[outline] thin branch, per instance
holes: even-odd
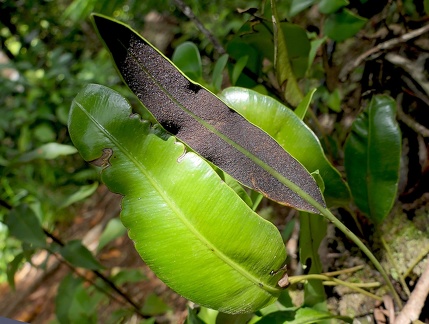
[[[429,262],[427,262],[425,270],[418,281],[409,299],[404,307],[399,314],[396,319],[395,324],[407,324],[418,319],[424,305],[426,299],[429,293]]]
[[[217,52],[221,54],[221,55],[226,53],[226,51],[214,35],[209,32],[204,26],[200,20],[196,17],[191,8],[187,5],[181,0],[174,0],[174,2],[177,6],[197,27],[210,41],[213,45]]]
[[[89,270],[92,272],[99,278],[103,281],[132,306],[139,315],[143,318],[148,318],[141,311],[139,305],[135,302],[124,292],[113,282],[103,274],[97,270]],[[54,242],[60,246],[65,246],[65,243],[60,239],[50,232],[45,229],[43,229],[44,232],[47,237],[51,238]],[[75,267],[72,265],[67,263],[70,268],[76,273],[77,273]],[[87,280],[86,277],[85,280]]]
[[[425,33],[429,31],[429,24],[420,28],[407,33],[400,36],[381,43],[365,52],[359,56],[352,62],[344,67],[340,74],[340,79],[344,81],[348,74],[356,68],[365,60],[370,56],[377,53],[394,47],[399,44],[404,43]]]

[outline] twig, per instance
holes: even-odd
[[[404,307],[399,314],[396,319],[395,324],[407,324],[418,319],[427,297],[429,293],[429,262],[427,262],[425,270],[418,281],[409,299]]]
[[[403,290],[406,294],[409,297],[411,293],[404,279],[401,275],[396,263],[393,258],[391,251],[384,238],[381,235],[381,241],[382,245],[386,252],[386,254],[388,261],[398,274],[400,284],[401,284]]]
[[[403,100],[398,100],[397,108],[398,118],[414,131],[424,137],[429,138],[429,129],[428,129],[419,123],[417,122],[409,116],[404,113],[401,106],[401,101]]]
[[[197,27],[210,41],[213,45],[217,52],[221,55],[226,53],[226,51],[220,43],[214,36],[214,35],[209,32],[195,15],[190,7],[187,5],[181,0],[174,0],[174,2],[177,6],[190,20],[194,22],[194,23]]]
[[[346,65],[343,69],[340,74],[340,78],[343,82],[345,80],[349,73],[359,66],[362,62],[370,56],[378,52],[392,48],[399,44],[404,43],[425,33],[429,31],[429,24],[420,28],[407,33],[400,36],[381,43],[365,52],[359,56],[351,63]]]
[[[118,287],[108,278],[100,272],[97,270],[89,270],[92,272],[99,278],[103,281],[110,287],[125,300],[131,305],[132,305],[136,313],[137,313],[143,318],[148,318],[141,311],[139,306],[124,292]],[[50,232],[45,229],[43,229],[44,232],[47,237],[51,238],[54,242],[60,246],[65,246],[65,243],[60,239]],[[76,273],[75,269],[73,265],[67,263],[68,266]],[[86,278],[83,279],[87,280]]]

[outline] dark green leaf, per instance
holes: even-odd
[[[399,169],[401,153],[401,136],[400,129],[396,121],[396,104],[393,98],[386,96],[378,95],[373,97],[367,109],[363,111],[353,124],[352,131],[345,144],[345,165],[347,177],[354,200],[359,209],[375,222],[381,222],[389,213],[396,198],[399,176]]]
[[[280,311],[268,314],[255,323],[262,324],[282,324],[286,323],[291,324],[306,324],[319,323],[324,320],[335,319],[340,319],[348,323],[352,323],[352,320],[350,318],[342,316],[336,316],[329,313],[323,312],[310,308],[303,307],[293,311]]]
[[[152,315],[150,316],[158,315],[162,314],[170,310],[169,306],[165,304],[165,302],[159,297],[156,294],[152,293],[146,297],[142,310],[142,313],[146,315]]]
[[[69,262],[73,265],[79,267],[87,268],[88,269],[99,270],[103,268],[88,249],[84,246],[80,240],[72,240],[60,249],[60,254]]]
[[[93,323],[97,322],[97,312],[93,311],[95,306],[93,301],[83,286],[83,280],[79,278],[76,278],[71,275],[67,275],[62,281],[58,288],[57,294],[55,300],[55,312],[58,320],[61,324],[88,323]]]
[[[348,0],[321,0],[319,4],[319,11],[324,14],[330,14],[335,12],[341,8],[346,6],[350,3],[349,2]]]
[[[34,247],[44,247],[46,244],[46,237],[44,233],[38,218],[32,209],[27,205],[20,205],[13,209],[7,214],[5,222],[9,229],[10,234],[18,239],[23,242],[30,244]]]
[[[339,42],[343,41],[353,36],[365,26],[367,19],[364,18],[355,14],[348,9],[344,9],[337,13],[332,14],[328,16],[325,22],[324,27],[324,31],[327,36],[332,39]]]
[[[69,128],[71,139],[85,160],[104,160],[102,179],[112,191],[125,195],[122,204],[121,220],[128,229],[130,238],[134,240],[138,252],[159,278],[183,296],[201,305],[231,313],[250,312],[275,301],[281,290],[277,285],[280,275],[270,275],[271,271],[281,268],[286,258],[284,244],[276,227],[253,212],[220,178],[208,163],[192,152],[185,153],[185,146],[175,141],[174,137],[158,137],[148,122],[142,122],[138,115],[131,115],[131,106],[117,93],[103,86],[90,85],[75,98],[70,111]]]
[[[260,127],[274,138],[278,143],[301,163],[311,172],[318,170],[324,181],[326,187],[324,193],[328,205],[342,205],[348,202],[350,198],[349,190],[346,184],[342,179],[340,174],[329,162],[326,158],[320,143],[315,134],[297,117],[293,111],[271,97],[263,95],[251,90],[235,87],[225,89],[222,93],[222,97],[227,103],[251,122]]]
[[[323,199],[314,180],[302,166],[286,152],[269,136],[260,129],[249,123],[240,115],[203,87],[185,77],[175,66],[150,44],[126,25],[99,15],[92,15],[96,26],[101,37],[110,51],[118,69],[126,83],[164,128],[188,145],[195,151],[243,184],[262,193],[268,197],[282,204],[313,212],[318,212],[314,206],[303,199],[301,195],[308,195],[320,204],[324,205]],[[298,190],[305,193],[297,194]]]
[[[18,253],[20,254],[16,255],[12,261],[8,263],[7,268],[7,276],[8,282],[10,286],[14,291],[15,287],[15,282],[14,278],[15,274],[25,257],[24,253]]]
[[[284,97],[289,103],[295,107],[298,105],[303,98],[303,95],[299,87],[293,70],[291,64],[285,37],[277,13],[276,4],[276,0],[271,0],[271,4],[273,15],[273,17],[274,49],[275,47],[274,60],[275,68],[277,79],[284,93]]]

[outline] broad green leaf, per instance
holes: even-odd
[[[23,242],[33,245],[33,247],[42,247],[46,246],[46,238],[39,220],[33,210],[27,205],[20,205],[17,207],[12,209],[6,216],[5,223],[8,227],[10,234],[18,239]]]
[[[390,96],[377,95],[372,98],[368,108],[361,113],[352,125],[352,131],[346,141],[345,146],[345,165],[347,177],[354,201],[361,211],[367,215],[373,221],[379,223],[388,215],[396,198],[399,176],[399,169],[401,153],[401,136],[400,129],[396,121],[396,103]]]
[[[327,160],[320,143],[316,136],[293,111],[274,99],[251,90],[237,87],[233,87],[223,90],[222,97],[228,105],[240,113],[251,122],[260,127],[274,138],[278,143],[311,172],[318,170],[324,181],[325,185],[324,195],[328,205],[332,206],[343,205],[349,201],[350,197],[348,186],[342,179],[340,174]]]
[[[64,208],[69,206],[90,196],[95,192],[98,187],[98,183],[96,181],[94,184],[81,186],[78,191],[75,192],[66,198],[62,202],[59,208]]]
[[[18,162],[29,162],[36,159],[54,159],[60,156],[65,155],[69,155],[77,153],[77,150],[73,146],[56,143],[49,143],[45,144],[34,150],[26,153],[19,157]]]
[[[101,264],[97,261],[89,250],[84,246],[80,240],[71,240],[65,245],[60,248],[60,254],[69,262],[73,265],[79,267],[87,268],[88,269],[99,270],[103,268]]]
[[[126,230],[118,218],[112,218],[107,224],[100,237],[98,246],[97,247],[97,251],[99,251],[110,242],[119,237],[120,237],[125,234]]]
[[[192,152],[185,152],[185,146],[173,137],[158,137],[148,122],[143,121],[136,115],[131,115],[131,108],[124,98],[114,91],[102,86],[89,85],[74,100],[70,111],[69,128],[71,139],[86,161],[105,161],[101,180],[113,191],[123,195],[121,220],[129,230],[129,236],[134,242],[138,252],[159,278],[180,294],[198,304],[230,313],[251,312],[275,301],[282,290],[276,285],[282,274],[271,276],[270,272],[281,268],[286,258],[284,246],[280,234],[274,225],[258,216],[220,178],[208,163]]]
[[[242,73],[244,68],[245,68],[249,57],[247,56],[242,56],[235,64],[231,74],[231,81],[233,85],[236,85],[239,78]]]
[[[282,28],[281,28],[277,12],[275,0],[271,0],[271,4],[273,16],[272,18],[273,22],[274,44],[275,51],[274,56],[274,62],[277,79],[284,93],[284,97],[289,103],[295,107],[298,105],[303,98],[303,95],[299,87],[294,73],[290,64],[288,50]]]
[[[201,57],[197,46],[193,43],[188,41],[181,44],[176,48],[172,56],[172,60],[176,66],[192,80],[197,81],[202,78],[202,66]]]
[[[324,24],[324,33],[330,38],[335,41],[340,42],[345,40],[353,36],[358,32],[366,25],[367,19],[362,17],[355,14],[351,11],[347,9],[344,9],[339,12],[329,15],[326,20]]]
[[[349,4],[349,0],[321,0],[319,3],[319,11],[324,14],[329,14],[333,13]]]
[[[320,191],[311,175],[292,157],[267,134],[247,121],[218,98],[200,85],[191,81],[155,48],[126,25],[99,15],[92,15],[101,38],[109,49],[118,69],[126,83],[164,128],[186,144],[196,152],[243,184],[264,194],[269,198],[282,204],[317,213],[314,203],[324,205]]]

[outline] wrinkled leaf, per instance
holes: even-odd
[[[337,13],[332,14],[328,16],[324,24],[324,33],[330,38],[336,41],[340,42],[345,40],[353,36],[358,32],[366,25],[367,19],[357,15],[348,9],[344,9]]]
[[[75,154],[78,151],[73,146],[56,143],[47,143],[32,151],[26,153],[19,157],[18,162],[29,162],[36,159],[46,159],[48,160],[57,158],[58,156]]]
[[[8,227],[10,234],[15,237],[21,241],[26,243],[31,244],[35,247],[42,247],[46,246],[46,238],[39,220],[33,210],[27,205],[24,204],[12,209],[6,216],[5,223]]]
[[[64,258],[66,260],[73,265],[77,267],[87,268],[88,269],[99,270],[103,268],[101,264],[97,261],[89,250],[84,246],[80,240],[74,240],[67,242],[67,244],[60,248],[60,253]]]
[[[389,96],[377,95],[372,98],[368,108],[361,113],[352,125],[352,131],[346,141],[345,146],[345,165],[347,177],[354,201],[361,211],[367,215],[373,221],[379,223],[388,215],[396,198],[399,176],[399,170],[401,151],[401,136],[400,129],[396,121],[396,102]]]
[[[282,274],[270,275],[271,271],[280,269],[286,258],[284,245],[276,227],[256,214],[226,185],[206,162],[192,152],[185,153],[185,147],[173,137],[158,137],[148,122],[144,122],[136,115],[131,115],[131,108],[124,98],[114,91],[102,86],[89,85],[75,99],[71,108],[69,126],[70,137],[86,161],[104,160],[102,179],[112,191],[123,194],[121,220],[128,229],[130,238],[134,240],[137,251],[160,279],[183,296],[201,305],[231,313],[251,312],[275,301],[280,292],[277,282]]]
[[[318,170],[324,181],[325,185],[324,195],[328,205],[343,205],[348,202],[350,197],[348,187],[337,170],[329,163],[324,154],[323,150],[319,141],[315,134],[297,117],[293,111],[274,99],[251,90],[237,87],[233,87],[223,90],[222,95],[223,100],[240,113],[249,121],[260,127],[274,138],[278,143],[301,163],[311,172]]]
[[[290,64],[288,50],[286,43],[285,37],[278,18],[275,0],[271,0],[273,26],[274,40],[274,49],[275,47],[274,60],[275,68],[277,79],[284,93],[284,97],[289,103],[295,107],[298,105],[303,98],[303,95],[299,87],[294,73]]]
[[[94,22],[101,37],[110,51],[118,69],[125,82],[166,130],[188,145],[195,151],[243,184],[282,204],[317,213],[317,209],[307,201],[313,200],[324,206],[323,199],[315,181],[301,165],[285,151],[269,136],[260,129],[249,123],[242,117],[209,91],[185,77],[175,66],[150,44],[126,25],[99,15],[93,15]]]

